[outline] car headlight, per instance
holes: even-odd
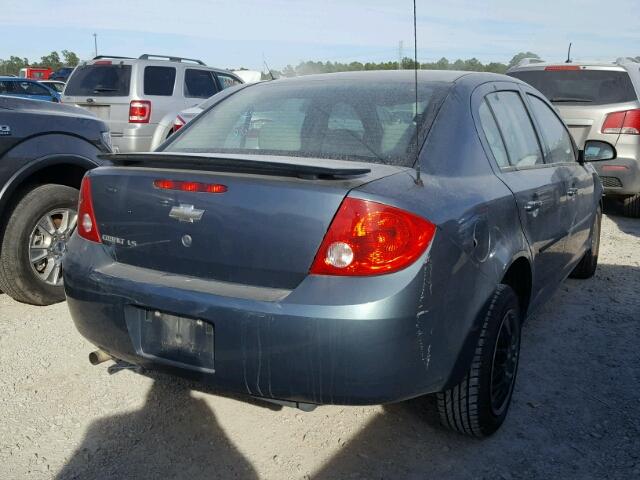
[[[112,139],[111,136],[110,131],[104,131],[106,132],[101,132],[101,136],[103,144],[107,147],[109,151],[113,151]]]

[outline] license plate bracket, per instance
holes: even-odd
[[[209,373],[214,373],[214,342],[215,332],[213,324],[203,320],[180,316],[156,310],[132,307],[126,316],[128,329],[135,349],[140,356],[177,367]]]

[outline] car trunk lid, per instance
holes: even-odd
[[[306,276],[328,227],[343,199],[351,189],[406,169],[406,167],[313,159],[270,158],[228,155],[212,158],[201,155],[170,155],[157,153],[109,156],[116,166],[100,168],[91,172],[92,197],[99,231],[103,242],[116,262],[175,274],[266,287],[292,289]],[[194,184],[224,186],[218,194],[201,191],[184,191],[177,182],[188,182],[192,190]]]

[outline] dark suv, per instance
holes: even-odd
[[[100,164],[96,155],[110,151],[110,137],[106,123],[77,107],[24,99],[0,96],[0,290],[21,302],[38,305],[50,304],[64,299],[61,270],[61,259],[66,250],[66,242],[76,226],[78,190],[84,173]]]

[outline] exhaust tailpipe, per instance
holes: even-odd
[[[92,365],[97,365],[106,361],[111,360],[114,358],[106,352],[102,350],[99,349],[89,354],[89,360]]]

